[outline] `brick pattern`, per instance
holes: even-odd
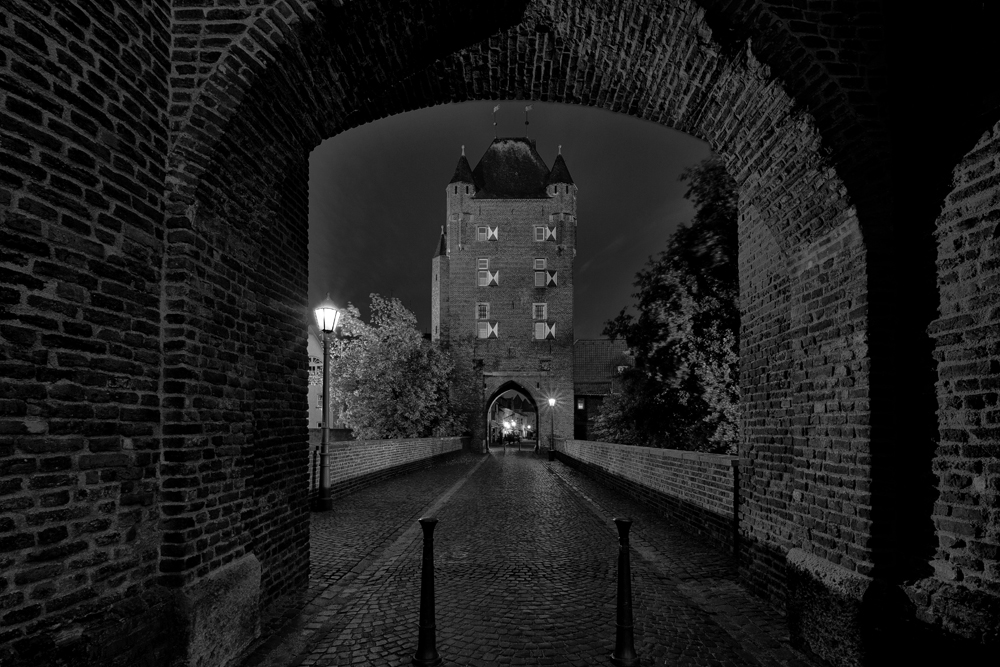
[[[82,660],[135,664],[137,635],[149,640],[150,656],[166,651],[164,632],[149,625],[149,617],[162,613],[163,597],[152,586],[157,557],[160,398],[159,296],[163,245],[162,211],[167,133],[168,10],[165,2],[66,3],[5,3],[0,13],[0,383],[0,664],[48,664],[57,632],[86,623],[90,639],[74,648]]]
[[[607,471],[611,474],[634,482],[732,520],[734,516],[736,482],[733,465],[738,461],[737,457],[655,448],[627,446],[608,443],[568,439],[558,441],[557,448],[559,453]]]
[[[938,418],[940,439],[933,462],[938,494],[932,513],[938,545],[931,564],[934,569],[933,581],[916,586],[912,592],[930,620],[941,620],[946,628],[968,635],[994,636],[1000,617],[1000,531],[1000,405],[1000,310],[997,306],[1000,289],[1000,201],[995,184],[1000,180],[1000,123],[985,133],[954,170],[954,184],[937,221],[940,316],[930,327],[938,363]],[[962,608],[970,603],[990,612],[969,618]]]

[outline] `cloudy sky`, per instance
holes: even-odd
[[[394,296],[416,314],[421,330],[430,331],[431,262],[445,218],[446,190],[464,145],[473,169],[493,139],[492,100],[439,106],[390,117],[346,132],[324,142],[310,155],[310,304],[317,304],[328,292],[337,305],[355,304],[366,320],[370,292]],[[575,338],[599,338],[605,322],[631,302],[634,276],[650,256],[659,252],[676,224],[689,221],[694,210],[683,196],[685,185],[678,180],[682,170],[711,155],[705,142],[652,123],[598,109],[577,106],[532,102],[527,133],[550,168],[559,145],[578,190],[578,242],[575,266]],[[525,136],[523,102],[499,102],[498,136]]]

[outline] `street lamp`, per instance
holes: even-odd
[[[554,460],[554,409],[556,404],[556,400],[553,396],[547,400],[550,407],[550,425],[551,429],[550,442],[550,447],[548,453],[548,458],[550,461]]]
[[[323,337],[324,356],[323,361],[322,435],[320,453],[320,486],[314,509],[318,511],[330,511],[334,505],[331,495],[329,463],[329,405],[330,401],[329,386],[330,344],[330,335],[334,333],[339,325],[342,317],[342,312],[335,305],[328,295],[315,309],[316,320]]]

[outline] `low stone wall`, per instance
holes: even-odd
[[[374,440],[355,440],[332,442],[330,446],[331,496],[336,498],[384,480],[390,477],[422,468],[459,453],[469,446],[468,437]],[[309,471],[310,497],[314,496],[318,487],[318,475],[314,468],[318,463],[320,431],[315,429],[317,436],[310,438]]]
[[[557,440],[557,456],[565,463],[649,505],[660,508],[693,532],[704,535],[735,549],[738,536],[736,505],[738,498],[738,457],[578,440]]]

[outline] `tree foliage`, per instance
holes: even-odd
[[[737,189],[720,160],[714,157],[686,170],[682,177],[689,185],[686,195],[697,209],[691,226],[681,225],[668,240],[667,248],[636,274],[636,317],[623,310],[615,319],[607,322],[604,333],[612,338],[624,338],[637,364],[623,375],[623,392],[607,398],[595,425],[597,437],[621,443],[715,452],[735,451],[739,402],[738,371],[739,314],[737,252]]]
[[[417,327],[416,317],[397,299],[388,299],[371,293],[371,318],[368,324],[361,321],[357,308],[349,306],[342,325],[342,336],[333,342],[331,352],[331,398],[334,404],[343,406],[341,419],[360,439],[380,439],[460,435],[466,430],[466,417],[455,392],[460,391],[464,375],[456,367],[447,349],[425,339]]]

